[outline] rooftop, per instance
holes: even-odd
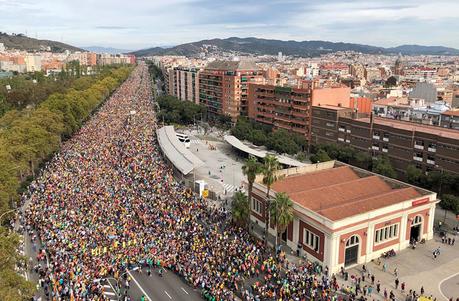
[[[459,110],[448,110],[450,111],[446,111],[442,113],[442,115],[455,116],[459,116]]]
[[[272,187],[273,191],[278,192],[284,192],[288,194],[292,201],[301,206],[317,213],[331,220],[339,220],[406,201],[424,195],[414,187],[399,182],[388,179],[372,173],[358,173],[349,166],[345,165],[319,171],[311,172],[288,176],[274,183]]]
[[[455,139],[459,140],[459,132],[458,130],[443,128],[436,126],[425,125],[421,124],[403,121],[393,119],[374,117],[374,124],[382,125],[398,129],[413,131],[435,135],[448,138]],[[360,118],[355,120],[359,121],[369,123],[370,123],[370,118]]]
[[[318,105],[314,105],[313,107],[323,108],[331,110],[339,111],[344,110],[352,110],[349,108],[341,106],[337,106],[329,105],[320,104]]]

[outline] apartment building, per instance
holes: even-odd
[[[314,123],[315,111],[319,108],[313,107],[312,137],[311,143],[317,143],[332,142],[336,136],[336,144],[346,145],[370,154],[374,157],[381,155],[387,155],[395,168],[400,172],[404,172],[409,165],[413,165],[425,172],[436,170],[459,173],[459,159],[457,155],[459,151],[459,131],[445,128],[371,116],[362,118],[347,114],[337,117],[334,113],[330,115],[330,121],[326,121],[327,115],[324,121],[334,125],[338,119],[338,128],[330,126],[325,132],[323,124]]]
[[[311,108],[312,101],[311,98],[311,89],[307,89],[287,87],[283,87],[271,85],[249,84],[248,113],[249,118],[261,123],[271,125],[275,128],[282,128],[303,135],[308,141],[310,136]]]
[[[176,67],[168,71],[169,90],[169,94],[174,96],[184,101],[190,101],[199,104],[199,76],[200,70],[196,68],[180,67]]]
[[[353,109],[349,108],[342,107],[329,105],[322,105],[318,106],[313,106],[312,109],[311,141],[311,143],[316,144],[321,144],[336,143],[338,140],[338,127],[339,119],[343,117],[351,117],[354,111]]]
[[[459,110],[451,110],[442,113],[440,119],[440,126],[444,128],[447,128],[459,130]]]
[[[239,115],[247,116],[248,112],[248,89],[249,83],[264,83],[263,71],[254,63],[249,61],[215,61],[208,64],[199,74],[199,88],[200,92],[199,99],[200,103],[206,106],[210,117],[217,115],[229,115],[234,123]]]
[[[397,252],[408,247],[412,240],[432,239],[435,208],[438,201],[435,193],[335,161],[331,161],[297,168],[282,170],[277,173],[277,180],[272,184],[269,195],[273,199],[276,193],[282,192],[287,194],[293,202],[294,219],[279,236],[281,243],[289,246],[301,256],[306,255],[311,261],[318,261],[335,273],[342,267],[348,268],[360,264],[364,264],[380,256],[383,252],[393,249]],[[262,175],[255,180],[251,197],[251,220],[260,226],[265,227],[265,212],[267,188],[262,181]],[[268,230],[274,237],[276,233],[273,225]]]

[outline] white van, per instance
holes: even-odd
[[[179,141],[183,143],[184,144],[186,148],[190,148],[190,140],[188,136],[189,135],[178,133],[176,133],[176,135]]]

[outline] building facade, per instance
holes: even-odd
[[[199,87],[200,93],[199,97],[200,103],[206,106],[209,116],[224,115],[230,116],[234,123],[239,115],[247,116],[248,106],[248,87],[249,83],[264,83],[263,71],[257,67],[255,63],[247,61],[215,61],[210,63],[200,72],[199,79]]]
[[[310,136],[311,108],[311,89],[303,89],[270,85],[249,84],[248,113],[249,118],[261,123],[271,125],[277,129],[282,128],[303,135],[308,141]]]
[[[194,68],[174,67],[168,79],[174,83],[171,87],[171,95],[175,96],[181,100],[186,101],[190,101],[199,104],[199,69]]]
[[[385,155],[390,159],[395,169],[404,173],[409,165],[413,165],[425,172],[435,170],[459,173],[459,159],[457,155],[459,151],[459,131],[435,126],[416,124],[409,122],[377,117],[354,118],[349,116],[339,116],[337,119],[335,115],[325,116],[330,119],[329,123],[338,121],[338,128],[330,126],[327,130],[336,134],[332,136],[321,130],[322,126],[314,122],[314,106],[312,129],[313,136],[312,143],[330,142],[331,144],[336,136],[336,144],[349,146],[360,151],[367,152],[374,157]]]
[[[316,261],[329,268],[332,273],[338,272],[342,266],[346,268],[369,262],[389,250],[399,251],[408,247],[411,241],[430,240],[433,236],[433,228],[434,214],[437,201],[435,193],[337,162],[331,161],[301,168],[282,170],[278,174],[279,180],[274,183],[270,193],[273,198],[277,192],[285,192],[293,202],[294,219],[279,237],[281,243],[287,244],[301,256],[305,256],[312,261]],[[251,220],[263,228],[265,224],[264,214],[267,187],[262,184],[261,179],[257,179],[252,193]],[[271,223],[270,234],[277,235],[274,227]]]

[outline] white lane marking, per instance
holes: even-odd
[[[107,292],[109,291],[103,293],[106,295],[111,296],[115,296],[116,294],[112,292]]]
[[[111,285],[106,285],[108,284],[102,286],[105,288],[111,288]]]
[[[169,298],[169,299],[173,299],[172,298],[168,293],[167,291],[164,291],[165,293]]]
[[[443,283],[444,282],[458,275],[459,275],[459,271],[458,273],[453,274],[447,277],[441,281],[438,285],[438,289],[440,293],[445,300],[449,300],[450,299],[446,297],[443,293],[441,289],[441,286]]]
[[[147,300],[153,300],[152,298],[148,296],[148,295],[145,291],[140,285],[138,282],[130,272],[131,271],[126,272],[128,273],[139,288],[145,296],[146,296]]]
[[[188,296],[189,293],[182,287],[181,288]]]

